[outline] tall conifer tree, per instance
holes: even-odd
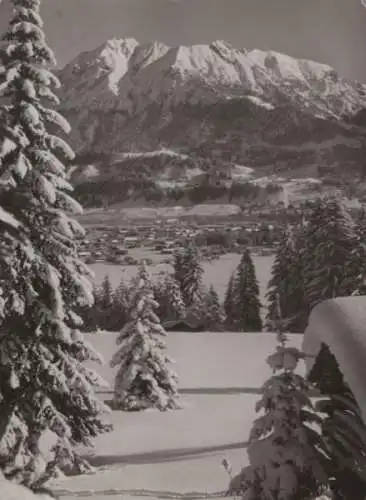
[[[111,331],[120,331],[127,322],[127,316],[129,304],[128,289],[123,279],[121,279],[119,284],[116,290],[114,291],[112,301],[110,319],[110,326]]]
[[[68,122],[51,106],[60,103],[52,89],[59,86],[58,78],[47,68],[55,63],[54,57],[45,40],[40,12],[40,0],[13,0],[13,14],[0,53],[0,95],[2,104],[0,110],[0,216],[1,220],[0,249],[0,448],[10,458],[17,454],[17,463],[28,470],[22,480],[29,484],[50,473],[49,464],[35,465],[40,458],[39,441],[46,429],[54,432],[58,439],[53,452],[71,461],[75,461],[74,444],[89,444],[91,438],[108,429],[102,415],[107,409],[95,394],[95,388],[103,383],[95,372],[86,367],[84,361],[98,359],[98,355],[85,343],[79,329],[81,320],[75,311],[92,303],[93,295],[89,269],[79,260],[77,253],[77,239],[84,236],[84,229],[72,218],[72,214],[81,214],[81,207],[70,195],[71,189],[63,162],[73,158],[73,151],[54,131],[60,127],[66,134],[69,130]]]
[[[221,306],[219,297],[212,284],[204,297],[203,312],[203,323],[207,331],[224,331],[225,315],[222,306]]]
[[[155,298],[159,305],[157,313],[162,322],[169,321],[174,321],[185,317],[186,310],[179,283],[170,274],[166,274],[157,281],[154,287],[154,292]]]
[[[274,326],[280,327],[280,321],[284,324],[289,331],[294,332],[302,331],[303,324],[302,318],[304,307],[304,280],[302,274],[302,264],[300,242],[296,229],[290,226],[285,232],[279,244],[272,268],[272,275],[268,285],[267,293],[268,309],[266,320],[268,330],[273,330]]]
[[[244,332],[258,332],[262,330],[261,309],[261,304],[259,296],[259,285],[256,276],[254,264],[249,249],[244,252],[236,273],[235,293],[234,298],[234,316],[237,329]]]
[[[104,278],[101,285],[99,292],[100,297],[99,301],[102,308],[102,309],[107,310],[111,307],[113,300],[113,290],[110,279],[108,273]]]
[[[113,318],[113,305],[114,293],[109,276],[107,273],[102,281],[101,286],[97,289],[96,294],[95,307],[98,320],[98,327],[108,331],[108,330],[112,329],[114,321]]]
[[[183,299],[186,307],[188,308],[201,299],[201,295],[203,278],[203,269],[202,269],[197,248],[194,245],[190,244],[176,253],[174,257],[174,278],[179,283]]]
[[[344,204],[338,199],[318,200],[309,214],[301,237],[304,245],[302,254],[305,291],[308,314],[321,301],[339,296],[350,296],[361,286],[363,279],[358,263],[359,247],[360,242],[355,223]]]
[[[234,330],[235,320],[234,316],[235,312],[235,291],[236,277],[234,271],[229,279],[227,287],[225,294],[224,302],[225,322],[226,327],[230,330]]]

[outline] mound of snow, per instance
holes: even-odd
[[[40,494],[36,495],[28,489],[24,487],[11,482],[7,480],[2,476],[0,476],[0,480],[1,498],[3,500],[54,500],[48,495],[44,494]]]

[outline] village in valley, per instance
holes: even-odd
[[[174,219],[169,219],[148,223],[135,223],[122,227],[94,226],[90,228],[85,238],[80,242],[79,255],[88,264],[99,262],[128,265],[137,263],[132,255],[136,249],[144,249],[167,256],[171,256],[183,245],[186,240],[193,240],[201,247],[204,257],[210,258],[234,251],[240,253],[240,249],[245,246],[260,247],[265,252],[273,253],[274,245],[278,243],[281,232],[281,228],[267,223],[249,223],[240,225],[234,221],[218,225],[214,223],[205,225]]]
[[[61,0],[15,0],[0,0],[0,359],[0,500],[147,500],[366,500],[366,116],[366,66],[359,61],[358,46],[366,19],[365,1],[350,9],[344,0],[298,3],[293,0]],[[340,49],[347,25],[348,42]]]

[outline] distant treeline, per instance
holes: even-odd
[[[302,333],[306,327],[310,312],[321,301],[338,296],[346,296],[366,293],[366,213],[360,210],[352,215],[341,201],[335,199],[308,202],[301,220],[288,225],[282,233],[267,230],[268,238],[277,238],[276,253],[267,292],[268,309],[266,315],[265,328],[270,331],[286,330],[293,333]],[[185,319],[199,325],[205,330],[260,331],[262,327],[258,282],[250,252],[244,245],[249,242],[244,232],[241,242],[244,248],[240,264],[229,277],[224,302],[220,301],[215,289],[204,287],[199,245],[223,245],[231,243],[225,239],[231,236],[224,232],[216,231],[187,242],[174,256],[173,273],[163,273],[154,284],[154,293],[158,306],[158,317],[163,322]],[[82,312],[86,330],[93,331],[97,328],[114,331],[123,328],[129,313],[129,283],[123,283],[114,291],[107,276],[100,287],[96,290],[94,306]]]

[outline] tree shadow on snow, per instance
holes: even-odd
[[[213,387],[207,387],[205,388],[183,388],[179,389],[179,393],[185,395],[183,394],[192,395],[196,394],[209,395],[221,395],[242,394],[256,394],[260,395],[263,392],[261,388],[245,387],[223,387],[219,388]]]
[[[221,395],[244,394],[254,394],[261,395],[263,392],[262,388],[248,387],[199,387],[197,388],[178,388],[179,394],[184,395]],[[108,390],[104,391],[98,391],[98,394],[108,396],[113,394],[113,390]],[[110,404],[112,402],[108,399],[104,401],[106,404]]]
[[[178,388],[179,395],[227,395],[244,394],[263,395],[263,389],[254,387],[204,387],[200,388]],[[107,397],[112,395],[113,391],[101,391],[97,393],[101,396],[105,396],[107,398],[103,401],[109,406],[112,404],[112,400]],[[312,391],[314,392],[309,396],[315,397],[319,395],[316,391]]]
[[[198,458],[203,455],[223,451],[239,449],[243,449],[248,446],[248,442],[239,442],[239,443],[193,448],[185,448],[166,450],[161,450],[148,452],[144,452],[122,455],[116,455],[118,454],[100,456],[94,455],[95,456],[86,455],[85,457],[92,466],[97,467],[108,466],[118,464],[125,464],[136,465],[160,463],[171,461],[177,461]]]
[[[118,496],[118,498],[122,498],[122,496],[137,497],[145,497],[166,500],[175,500],[179,499],[186,500],[201,500],[223,498],[227,497],[226,490],[217,492],[183,492],[185,493],[166,490],[128,489],[108,489],[106,490],[100,490],[96,491],[84,490],[73,491],[65,490],[56,490],[56,493],[61,497],[67,496],[68,497],[89,497],[97,495],[100,496]]]

